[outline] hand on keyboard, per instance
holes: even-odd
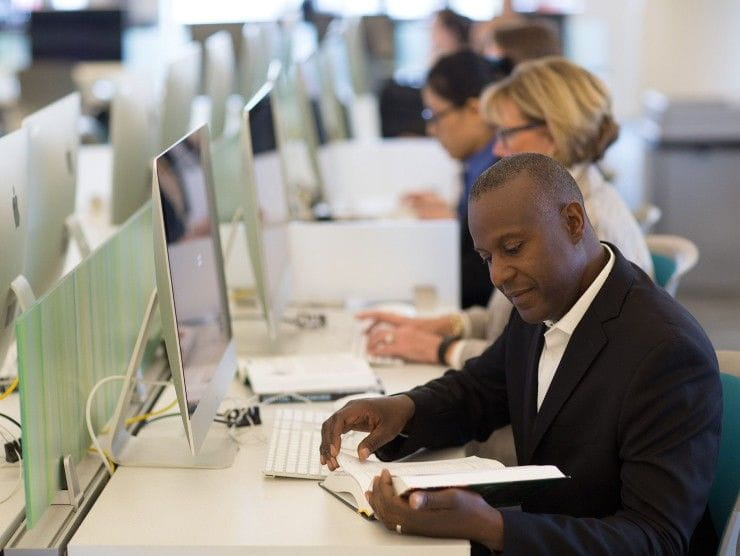
[[[277,410],[273,431],[263,472],[264,475],[311,479],[323,479],[329,472],[327,467],[319,464],[319,447],[321,440],[321,425],[329,416],[330,412],[282,408]],[[367,433],[352,431],[342,436],[342,450],[357,456],[357,447]]]

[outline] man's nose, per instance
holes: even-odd
[[[490,263],[489,272],[491,281],[496,288],[500,288],[508,283],[515,275],[515,271],[513,267],[505,262],[501,261],[496,261],[492,259]]]

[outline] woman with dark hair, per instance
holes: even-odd
[[[487,271],[474,250],[467,224],[467,204],[468,194],[475,179],[496,160],[492,152],[494,136],[492,128],[485,122],[480,112],[479,95],[485,87],[502,77],[486,59],[468,50],[463,50],[439,59],[429,72],[422,90],[422,99],[425,107],[422,113],[428,134],[437,138],[450,155],[463,163],[463,187],[456,210],[452,209],[438,196],[428,193],[417,193],[407,196],[405,202],[422,218],[432,218],[457,217],[460,223],[461,237],[461,263],[462,307],[480,304],[487,304],[492,288]]]

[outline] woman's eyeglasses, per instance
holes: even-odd
[[[457,106],[451,106],[447,108],[436,113],[429,108],[425,108],[421,113],[422,119],[428,124],[433,124],[438,123],[440,119],[452,112],[461,108]]]
[[[496,133],[495,131],[496,140],[501,142],[505,146],[507,146],[507,141],[511,136],[524,131],[542,127],[546,125],[544,122],[539,121],[509,128],[501,127],[497,128]]]

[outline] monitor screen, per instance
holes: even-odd
[[[257,155],[262,153],[276,151],[277,146],[271,96],[266,95],[260,97],[258,102],[253,105],[249,110],[250,114],[249,127],[253,154]]]
[[[156,159],[156,173],[167,254],[167,263],[179,352],[188,416],[194,414],[209,388],[231,339],[231,332],[223,272],[221,249],[216,223],[210,169],[205,162],[207,152],[207,128],[202,127],[175,144]],[[160,304],[168,300],[160,290]],[[176,370],[172,369],[175,381]]]
[[[29,31],[33,60],[53,59],[58,60],[122,60],[123,12],[120,10],[88,10],[55,10],[31,12]]]

